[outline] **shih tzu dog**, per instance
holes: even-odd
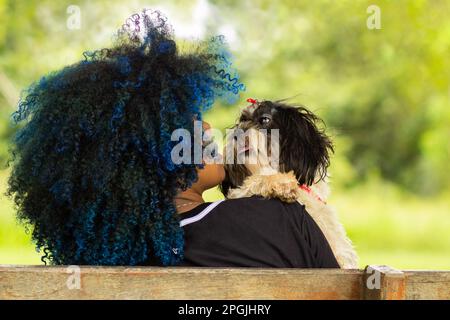
[[[333,146],[331,140],[316,124],[322,120],[303,106],[296,107],[288,105],[282,101],[257,101],[249,98],[251,105],[243,110],[237,123],[228,136],[225,151],[225,165],[226,177],[221,186],[222,191],[227,198],[239,198],[257,195],[269,198],[278,198],[286,202],[300,202],[315,221],[325,236],[341,268],[352,269],[357,267],[357,255],[348,237],[333,208],[326,203],[329,192],[327,181],[327,169],[330,163],[330,155],[333,151]],[[245,137],[239,144],[236,132],[245,132]],[[248,131],[256,132],[257,139],[249,139]],[[240,155],[245,155],[243,162],[238,161]],[[230,161],[230,153],[233,157]]]

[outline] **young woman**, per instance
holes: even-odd
[[[145,11],[131,17],[119,32],[116,43],[113,47],[83,54],[84,60],[44,77],[29,88],[20,102],[13,119],[22,125],[14,142],[12,173],[9,182],[9,192],[17,206],[19,219],[28,225],[38,249],[43,252],[42,260],[54,264],[127,265],[142,265],[149,264],[176,265],[182,261],[184,244],[174,199],[178,192],[190,186],[197,178],[197,164],[175,164],[171,158],[171,151],[176,142],[170,140],[172,132],[179,128],[192,129],[194,119],[201,120],[201,113],[212,105],[217,98],[231,100],[243,88],[231,67],[230,54],[220,37],[191,45],[192,51],[180,52],[173,39],[171,28],[158,12]]]

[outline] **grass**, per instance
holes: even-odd
[[[341,219],[360,256],[360,265],[364,266],[368,264],[385,264],[402,269],[435,269],[450,270],[450,238],[447,233],[450,228],[450,197],[422,198],[402,193],[394,187],[378,183],[363,185],[356,189],[337,192],[330,200],[338,210]]]
[[[342,221],[355,245],[360,258],[360,266],[363,267],[368,264],[384,264],[403,269],[433,269],[450,270],[450,238],[448,234],[450,227],[450,197],[443,196],[435,198],[421,198],[403,192],[394,186],[379,181],[375,181],[352,189],[336,190],[329,201],[337,208]],[[0,264],[42,264],[40,257],[31,243],[29,237],[25,232],[23,226],[17,224],[14,215],[14,209],[10,201],[3,195],[6,187],[7,172],[3,171],[0,175]],[[222,196],[217,190],[210,190],[205,193],[206,200],[216,200]]]

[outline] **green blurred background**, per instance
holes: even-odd
[[[227,37],[247,90],[241,97],[240,106],[244,106],[246,97],[277,99],[296,96],[292,101],[304,104],[325,119],[328,131],[336,141],[336,151],[330,168],[332,193],[330,201],[336,208],[360,256],[360,265],[386,264],[405,269],[450,269],[450,59],[450,4],[449,0],[347,1],[287,1],[243,0],[215,1],[211,0],[175,1],[64,0],[54,1],[0,0],[0,160],[2,164],[0,175],[0,264],[42,264],[24,228],[15,221],[15,211],[10,201],[5,197],[9,140],[14,131],[9,118],[17,103],[21,90],[45,73],[81,59],[82,52],[110,45],[113,33],[129,15],[144,8],[159,9],[166,14],[173,25],[177,38],[183,41],[221,33]],[[226,107],[218,105],[205,116],[215,128],[224,129],[235,120],[239,112],[239,106]],[[367,8],[374,3],[380,8],[381,29],[371,29],[366,25],[373,15]],[[205,194],[206,200],[214,200],[222,196],[216,189]],[[79,9],[81,25],[72,24]]]

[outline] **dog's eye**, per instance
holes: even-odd
[[[259,120],[260,124],[265,125],[269,124],[271,121],[271,117],[267,115],[262,115],[264,116],[261,116]]]

